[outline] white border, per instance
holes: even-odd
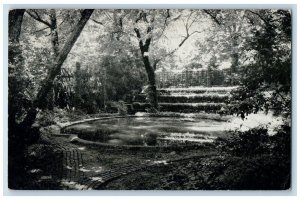
[[[190,0],[180,1],[173,0],[172,2],[168,2],[161,0],[144,0],[143,2],[135,0],[125,2],[120,0],[112,2],[108,0],[104,1],[90,0],[86,0],[82,2],[76,1],[66,0],[62,2],[61,0],[52,0],[51,2],[34,0],[24,2],[20,0],[4,0],[2,4],[21,4],[20,8],[26,7],[43,8],[49,7],[64,8],[78,7],[79,8],[125,8],[164,8],[175,7],[170,3],[182,3],[176,8],[197,8],[201,7],[210,8],[271,8],[277,8],[282,6],[282,4],[295,4],[293,8],[299,10],[299,6],[297,1],[293,0],[280,1],[272,0],[267,1],[265,0],[239,1],[225,1],[209,0],[199,2]],[[277,198],[273,196],[290,195],[292,193],[280,192],[279,191],[273,192],[254,191],[252,192],[226,192],[222,191],[196,192],[191,191],[163,192],[140,191],[136,192],[128,191],[93,191],[90,193],[79,191],[59,191],[57,192],[41,191],[17,191],[12,193],[5,190],[6,182],[0,184],[0,190],[4,189],[6,195],[57,195],[65,196],[66,195],[74,195],[78,196],[87,195],[107,195],[126,196],[130,195],[134,196],[141,195],[174,195],[181,199],[184,196],[198,195],[223,196],[222,199],[235,198],[230,195],[251,195],[259,196],[272,195],[272,200]],[[293,136],[297,135],[296,117],[296,113],[299,113],[299,108],[296,104],[299,93],[296,93],[296,88],[298,88],[299,84],[296,79],[300,70],[297,70],[297,63],[296,59],[299,54],[296,47],[300,45],[298,45],[297,35],[293,34],[293,39],[293,63],[293,121]],[[0,121],[1,132],[5,133],[7,129],[7,104],[7,65],[4,64],[0,80],[4,81],[4,87],[2,87],[0,92],[1,98],[0,106],[1,110],[4,114],[4,120]],[[1,41],[3,53],[0,58],[4,63],[7,58],[7,54],[3,54],[7,51],[7,41],[3,40],[3,36],[8,35],[2,30],[7,30],[7,24],[3,23],[0,23],[1,29]],[[1,7],[1,14],[2,12],[1,21],[4,21],[3,17],[7,14],[7,8],[17,8],[17,5],[11,5],[5,8]],[[299,139],[296,141],[294,136],[293,141],[293,152],[297,152],[296,142],[299,144]],[[7,155],[5,161],[1,155],[1,163],[7,163],[7,157]],[[293,170],[293,182],[296,181],[295,177],[297,174]],[[1,144],[1,152],[5,145],[5,141],[0,143]],[[295,31],[296,23],[293,21],[293,31]],[[23,199],[34,198],[29,196],[21,198]],[[0,170],[3,171],[3,165],[0,164]],[[1,180],[8,180],[3,175]],[[98,3],[104,3],[104,5],[95,5]],[[206,3],[204,6],[196,3]],[[128,5],[128,3],[135,4],[140,4],[138,5]],[[61,4],[59,5],[51,5],[47,3],[56,4]],[[299,14],[296,19],[299,23]],[[73,3],[73,5],[68,5],[65,3]],[[298,26],[297,28],[297,33],[299,33]],[[133,199],[133,197],[129,197],[128,199]],[[294,10],[293,15],[297,12]],[[297,157],[293,157],[294,161]],[[176,199],[176,197],[172,197],[172,199]],[[149,4],[147,5],[140,5],[142,4]]]

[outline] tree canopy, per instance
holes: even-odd
[[[149,89],[148,100],[154,109],[158,109],[155,71],[162,68],[167,69],[201,68],[208,69],[230,69],[230,79],[228,84],[241,85],[236,101],[243,103],[233,108],[232,112],[244,114],[261,110],[275,109],[280,112],[281,104],[288,106],[290,102],[291,42],[291,12],[287,10],[174,10],[167,9],[155,10],[95,10],[89,20],[83,18],[85,10],[70,10],[60,9],[40,10],[30,9],[23,12],[19,30],[15,30],[15,36],[9,35],[18,46],[22,56],[21,64],[12,75],[20,78],[24,84],[10,87],[11,91],[21,95],[19,99],[23,112],[18,114],[20,120],[28,108],[34,105],[43,109],[48,106],[52,99],[58,98],[62,94],[71,96],[76,90],[76,78],[69,80],[61,78],[60,73],[61,68],[66,69],[72,77],[76,74],[76,63],[80,63],[82,73],[87,73],[89,78],[85,84],[88,92],[93,96],[88,104],[94,107],[93,111],[104,109],[105,102],[122,100],[134,91],[141,91],[143,86],[148,85]],[[86,20],[78,39],[71,41],[82,20]],[[76,106],[75,101],[70,100],[67,104],[70,108]],[[44,106],[36,102],[47,102]],[[12,70],[14,63],[10,61]],[[267,93],[271,95],[261,95]]]

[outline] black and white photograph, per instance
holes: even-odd
[[[292,68],[292,9],[280,8],[209,9],[204,8],[110,9],[87,9],[61,8],[33,9],[27,7],[8,10],[8,96],[8,129],[7,133],[8,159],[7,185],[10,190],[91,190],[196,191],[287,191],[291,189],[292,177]]]

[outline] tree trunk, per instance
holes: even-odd
[[[239,62],[238,58],[238,56],[239,58],[238,53],[235,53],[231,54],[231,56],[232,62],[231,60],[230,75],[231,76],[230,80],[231,78],[230,83],[231,85],[235,85],[236,84],[236,80],[235,80],[234,76],[237,71],[238,65],[238,60]]]
[[[153,111],[157,110],[158,109],[157,92],[156,87],[155,72],[153,68],[150,63],[148,56],[143,55],[143,61],[146,71],[148,79],[148,86],[146,94],[148,99],[149,103],[154,110]]]
[[[55,77],[60,73],[61,69],[61,67],[67,57],[73,46],[77,40],[85,25],[89,19],[93,12],[93,10],[91,9],[87,9],[81,12],[81,18],[78,23],[74,26],[74,30],[68,38],[64,46],[59,53],[55,60],[54,66],[51,68],[47,76],[43,82],[43,84],[37,95],[36,99],[34,100],[33,105],[31,108],[28,112],[25,118],[22,123],[23,126],[30,127],[34,123],[37,113],[37,108],[41,108],[44,105],[47,95],[52,88]]]
[[[239,58],[238,53],[235,53],[231,55],[232,62],[231,63],[231,72],[234,73],[236,72],[238,65],[238,56]]]
[[[208,66],[207,71],[207,82],[206,86],[209,87],[211,87],[211,75],[212,71],[211,66]]]
[[[15,42],[19,43],[20,32],[21,34],[21,29],[23,18],[24,12],[25,14],[25,9],[17,9],[9,11],[9,40]]]
[[[53,56],[53,63],[55,63],[55,59],[58,57],[59,53],[59,42],[57,26],[57,22],[56,11],[55,9],[51,9],[50,12],[50,31],[52,48]],[[55,94],[55,87],[53,87],[47,96],[47,108],[51,110],[53,110],[55,103],[58,99],[54,97],[59,95]],[[58,84],[56,83],[55,83],[56,86]],[[57,80],[55,81],[57,82]]]
[[[237,84],[235,83],[235,79],[234,76],[237,71],[238,66],[239,62],[238,46],[238,42],[237,40],[238,36],[235,36],[237,35],[233,33],[232,42],[233,52],[231,54],[231,65],[230,69],[231,77],[231,85]]]
[[[139,39],[139,47],[141,52],[142,58],[147,75],[148,79],[148,87],[146,91],[147,99],[151,107],[151,112],[156,112],[158,109],[158,102],[156,86],[155,73],[155,69],[152,65],[151,67],[150,61],[148,55],[149,48],[151,43],[151,37],[148,37],[145,42],[145,44],[143,43],[139,29],[135,28],[134,31],[135,31],[137,36]],[[150,28],[149,26],[147,29],[147,34],[149,34],[152,30],[151,26]]]
[[[16,114],[18,110],[18,104],[21,104],[17,100],[17,96],[21,89],[19,84],[23,82],[16,77],[17,72],[22,71],[23,67],[23,62],[22,54],[19,42],[24,12],[25,12],[25,9],[18,9],[9,11],[9,46],[8,50],[9,52],[8,56],[9,68],[9,76],[8,85],[9,89],[8,100],[9,101],[8,106],[8,187],[13,189],[19,187],[17,186],[23,183],[20,179],[24,173],[24,164],[25,160],[23,155],[25,147],[23,133],[16,122]]]
[[[9,65],[9,74],[13,74],[16,70],[20,70],[17,68],[22,68],[22,57],[21,50],[19,44],[19,40],[23,18],[25,11],[25,9],[15,9],[17,10],[13,10],[9,11],[9,42],[8,55],[9,61],[8,59]],[[11,77],[9,81],[9,102],[8,106],[9,114],[8,119],[9,117],[9,124],[11,124],[15,123],[16,113],[17,111],[15,106],[15,101],[12,95],[12,91],[16,90],[12,88],[16,86],[15,81],[13,77]],[[13,67],[10,66],[15,66]]]
[[[51,28],[50,26],[51,34],[50,32],[51,36],[51,42],[54,56],[54,60],[58,57],[59,51],[59,41],[57,27],[57,22],[56,13],[55,9],[51,9],[50,12]]]

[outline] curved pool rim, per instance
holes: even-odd
[[[128,115],[126,116],[114,116],[95,118],[85,120],[77,121],[74,122],[62,127],[60,135],[63,136],[69,136],[71,144],[72,143],[77,143],[85,145],[89,145],[97,147],[101,147],[117,149],[121,149],[136,150],[138,149],[143,150],[141,149],[150,150],[175,150],[184,149],[186,150],[204,148],[202,147],[214,146],[210,143],[202,143],[196,144],[182,145],[174,146],[170,145],[166,146],[158,146],[130,145],[120,145],[112,144],[101,142],[93,141],[80,138],[79,138],[77,134],[68,134],[64,133],[64,130],[69,127],[75,125],[83,123],[101,120],[113,119],[120,118],[137,118],[141,117],[158,118],[183,118],[185,117],[177,116],[160,116],[156,115],[152,116],[150,115],[140,116],[132,115]],[[213,120],[226,122],[226,120],[216,119],[214,119]],[[204,119],[211,119],[213,118],[201,118]],[[200,120],[202,119],[200,118],[195,118]]]

